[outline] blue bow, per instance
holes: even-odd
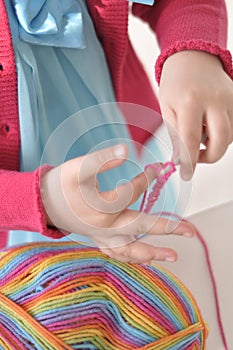
[[[40,45],[44,45],[60,47],[79,48],[85,48],[85,41],[83,31],[83,23],[81,7],[80,8],[79,0],[12,0],[14,5],[19,24],[19,32],[20,38],[24,41]]]

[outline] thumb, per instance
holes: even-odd
[[[127,154],[127,149],[126,145],[122,144],[117,145],[109,148],[105,148],[82,157],[78,173],[78,180],[79,186],[82,196],[85,200],[89,207],[94,207],[96,211],[101,212],[105,214],[115,214],[120,212],[127,207],[129,201],[128,197],[132,198],[131,197],[131,191],[128,191],[129,193],[127,197],[125,192],[123,196],[119,196],[117,190],[115,195],[114,191],[108,191],[111,195],[108,201],[98,190],[97,174],[105,171],[109,170],[118,166],[125,161]]]
[[[118,166],[124,162],[127,157],[128,153],[127,146],[123,144],[119,144],[112,147],[102,149],[92,153],[87,154],[80,159],[79,170],[79,181],[85,180],[90,177],[92,177],[99,173],[109,170]]]

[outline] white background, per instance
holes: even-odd
[[[190,204],[187,213],[192,214],[202,210],[233,199],[233,145],[231,145],[223,158],[215,164],[207,165],[200,164],[197,168],[192,183],[192,194]],[[129,29],[131,38],[135,48],[144,65],[150,79],[156,91],[157,91],[157,84],[154,78],[154,67],[156,58],[159,54],[159,50],[156,44],[155,38],[147,26],[135,17],[130,17]],[[233,5],[232,0],[227,0],[229,28],[228,41],[228,47],[233,54]]]

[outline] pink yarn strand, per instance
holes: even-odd
[[[196,234],[203,247],[205,254],[208,269],[213,287],[215,301],[217,316],[219,326],[222,339],[225,350],[229,350],[226,339],[226,337],[222,321],[220,309],[218,294],[217,289],[217,285],[213,270],[211,264],[209,253],[208,249],[207,244],[202,236],[198,230],[196,228]]]

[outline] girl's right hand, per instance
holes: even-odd
[[[111,257],[123,262],[140,263],[149,263],[153,260],[175,261],[177,257],[176,252],[169,248],[156,247],[136,240],[133,236],[144,233],[155,235],[172,233],[178,235],[194,236],[195,229],[191,223],[183,222],[179,223],[168,221],[167,219],[150,214],[142,213],[128,208],[134,203],[148,187],[151,182],[157,177],[154,170],[149,168],[128,182],[120,185],[114,189],[106,192],[100,192],[98,187],[97,174],[121,165],[127,157],[127,148],[123,145],[117,145],[68,161],[44,174],[41,181],[41,189],[42,199],[49,224],[63,230],[87,236],[93,240],[103,252]]]

